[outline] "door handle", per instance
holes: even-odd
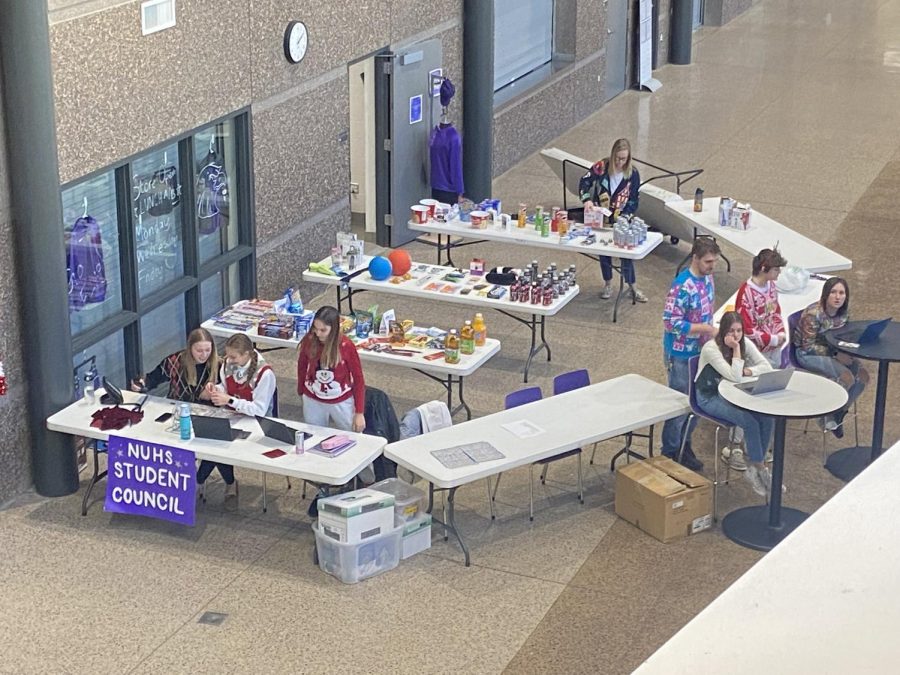
[[[607,28],[606,32],[608,36],[609,35],[612,35],[615,31],[612,30]]]

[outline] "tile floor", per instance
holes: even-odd
[[[483,482],[459,491],[460,525],[472,549],[473,567],[464,569],[458,548],[435,534],[433,547],[388,574],[351,587],[323,574],[312,563],[313,538],[298,489],[270,479],[270,512],[262,514],[259,476],[238,470],[242,488],[238,503],[223,504],[221,483],[214,483],[194,529],[104,513],[96,500],[86,518],[79,516],[80,494],[50,501],[26,494],[0,513],[0,643],[5,646],[0,673],[173,672],[558,672],[627,673],[644,659],[762,555],[731,544],[718,529],[666,546],[614,517],[612,477],[606,467],[618,444],[607,441],[586,473],[585,505],[574,498],[574,463],[554,464],[546,486],[538,486],[535,522],[527,522],[528,474],[524,469],[505,474],[497,498],[498,519],[491,523]],[[895,201],[900,174],[900,133],[895,113],[900,95],[900,0],[809,0],[789,3],[763,0],[725,28],[697,32],[692,66],[667,66],[655,74],[664,86],[654,94],[628,91],[551,144],[587,158],[601,157],[619,135],[632,138],[636,156],[673,168],[703,167],[707,172],[697,181],[711,195],[726,191],[852,258],[853,313],[856,317],[899,316]],[[553,375],[586,365],[595,381],[633,371],[662,381],[660,312],[664,294],[686,246],[666,243],[638,266],[639,284],[651,298],[646,305],[626,306],[612,325],[609,302],[600,301],[597,267],[560,255],[557,263],[578,263],[583,293],[548,327],[554,361],[534,363],[533,381],[549,392]],[[468,401],[479,416],[501,408],[504,394],[519,387],[526,334],[506,317],[488,316],[490,332],[502,340],[504,350],[467,382]],[[821,467],[820,435],[789,425],[786,504],[813,511],[842,486]],[[495,193],[507,203],[559,204],[560,188],[538,155],[533,155],[495,180]],[[367,366],[368,382],[390,392],[399,414],[441,391],[414,374]],[[459,323],[467,314],[460,308],[396,298],[397,314],[423,322]],[[285,417],[299,414],[291,354],[273,354]],[[727,250],[735,269],[716,273],[719,298],[733,293],[750,269],[748,257]],[[492,264],[524,263],[540,252],[483,245],[477,252]],[[889,390],[885,442],[900,439],[900,387]],[[757,499],[739,479],[721,492],[721,512]],[[712,432],[701,424],[694,445],[709,465],[712,461]],[[874,393],[867,391],[860,401],[862,437],[869,438]],[[197,623],[207,610],[228,614],[219,626]],[[430,261],[433,251],[412,244],[413,258]]]

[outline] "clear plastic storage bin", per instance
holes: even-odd
[[[427,496],[425,492],[397,478],[389,478],[369,486],[371,489],[394,496],[395,517],[402,521],[412,521],[425,512],[427,505]]]
[[[403,528],[399,527],[382,535],[356,543],[342,543],[334,540],[319,531],[317,522],[313,522],[312,527],[315,534],[319,566],[323,571],[336,577],[345,583],[351,584],[393,569],[399,565]]]

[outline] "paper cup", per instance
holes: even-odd
[[[427,198],[420,200],[419,204],[427,207],[429,211],[428,216],[430,218],[434,218],[435,208],[439,202],[434,199]]]
[[[489,215],[486,211],[474,210],[470,214],[471,227],[475,229],[486,229]]]
[[[422,205],[413,205],[411,208],[411,220],[416,223],[421,224],[427,223],[429,218],[429,207]]]

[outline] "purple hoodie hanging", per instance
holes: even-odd
[[[229,209],[228,177],[223,163],[213,157],[199,170],[196,189],[197,197],[197,215],[199,223],[199,230],[201,234],[212,234],[227,223]]]
[[[100,226],[92,216],[87,215],[77,219],[66,239],[66,255],[69,305],[70,311],[79,311],[87,304],[105,301],[107,286]]]

